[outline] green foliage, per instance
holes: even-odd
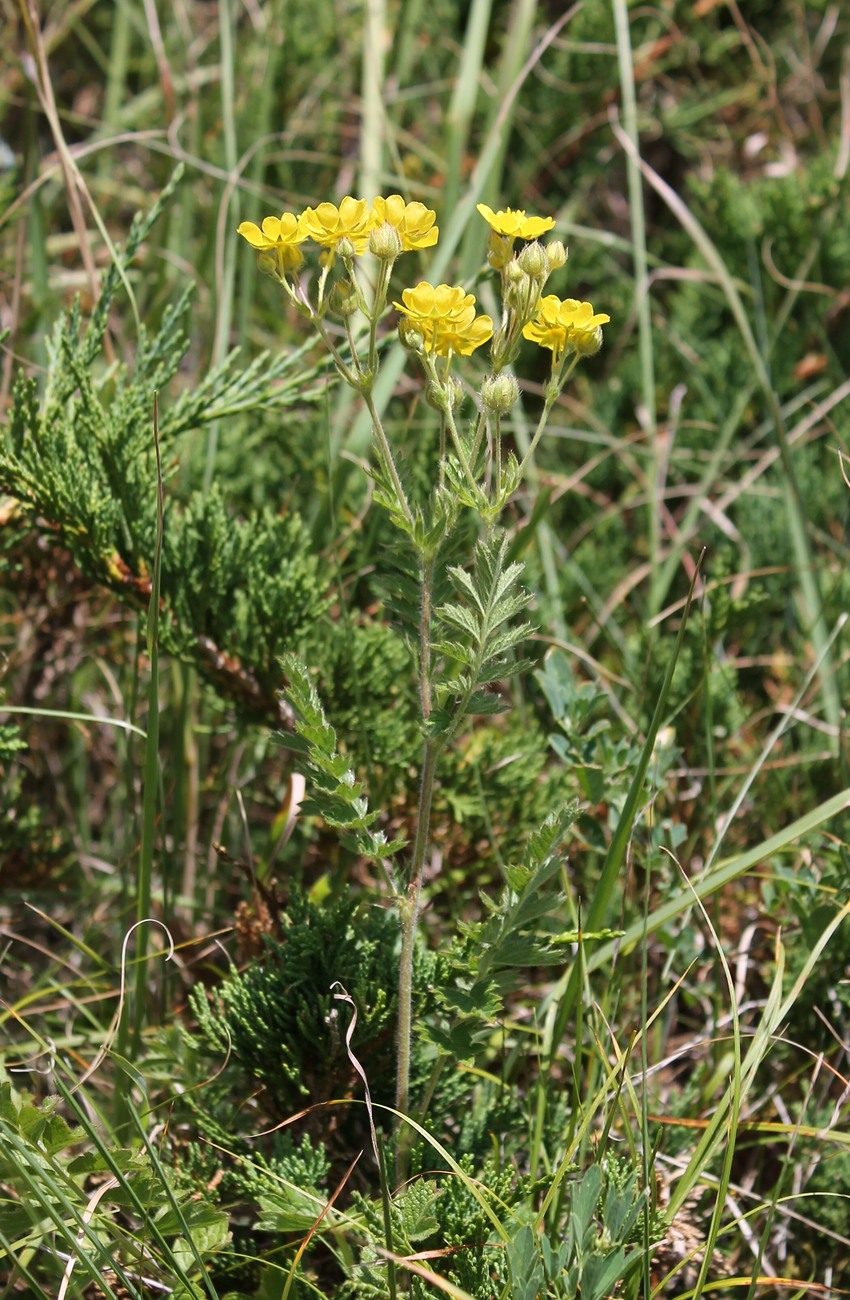
[[[461,1174],[431,1174],[418,1178],[391,1200],[391,1222],[394,1253],[412,1256],[425,1249],[446,1252],[439,1270],[448,1280],[481,1300],[489,1300],[498,1286],[508,1280],[504,1245],[494,1234],[494,1224],[482,1201],[498,1213],[508,1212],[527,1197],[532,1183],[509,1166],[499,1169],[493,1161],[488,1161],[476,1176],[474,1158],[464,1155],[459,1162]],[[366,1239],[343,1292],[345,1296],[376,1300],[390,1295],[386,1270],[380,1251],[385,1245],[384,1220],[379,1205],[357,1194],[352,1204],[362,1217]],[[410,1294],[421,1300],[433,1293],[426,1283],[414,1275],[410,1280]]]
[[[392,1294],[387,1246],[483,1300],[637,1299],[644,1262],[655,1290],[694,1290],[683,1271],[671,1278],[649,1203],[638,1053],[623,1058],[637,1029],[650,1066],[648,1111],[693,1188],[719,1172],[718,1152],[686,1166],[728,1073],[727,997],[669,846],[695,884],[722,831],[754,853],[779,821],[810,813],[847,783],[846,735],[823,725],[815,685],[767,761],[761,739],[818,653],[801,603],[774,431],[721,281],[649,183],[639,211],[609,109],[616,103],[647,164],[691,209],[711,237],[742,301],[787,425],[829,622],[848,608],[847,492],[834,451],[850,442],[844,359],[850,352],[843,85],[848,18],[832,0],[796,5],[583,5],[550,42],[545,7],[405,3],[377,68],[368,6],[292,6],[283,42],[270,6],[195,6],[190,59],[179,7],[161,6],[161,46],[151,47],[143,1],[92,3],[83,26],[55,6],[42,30],[53,87],[45,88],[34,46],[4,80],[14,164],[0,174],[0,227],[20,234],[0,248],[13,328],[8,357],[34,363],[2,414],[3,584],[2,652],[10,699],[138,721],[138,622],[149,606],[155,532],[154,393],[165,476],[161,648],[198,669],[242,717],[296,728],[286,753],[253,742],[183,673],[163,670],[157,909],[191,942],[232,924],[225,882],[205,876],[185,901],[179,883],[219,840],[253,865],[275,934],[210,996],[190,992],[200,1028],[140,1033],[128,1068],[151,1136],[148,1157],[105,1140],[119,1058],[103,1059],[82,1107],[0,1094],[0,1224],[16,1258],[0,1262],[6,1292],[57,1296],[67,1258],[77,1260],[69,1294],[198,1296],[204,1285],[242,1300],[304,1299]],[[435,489],[440,419],[414,379],[371,389],[413,510],[400,546],[393,483],[380,461],[367,478],[368,424],[320,375],[297,318],[230,237],[240,219],[337,196],[357,151],[354,122],[365,124],[364,167],[439,210],[441,275],[476,290],[483,311],[499,316],[476,199],[554,215],[572,258],[558,288],[611,313],[603,351],[583,364],[535,452],[538,478],[520,487],[498,535],[474,549],[481,520],[455,463]],[[2,964],[14,972],[3,1022],[55,1044],[58,1077],[101,1047],[114,1006],[84,974],[92,943],[117,958],[137,856],[138,742],[133,734],[39,719],[26,736],[0,724],[2,880],[23,896],[36,870],[49,892],[48,915],[78,945],[58,978],[53,924],[2,905]],[[708,908],[741,986],[745,1050],[758,1041],[776,923],[788,939],[782,997],[794,986],[848,891],[846,827],[839,821],[759,864],[759,881],[733,880]],[[767,1044],[753,1093],[739,1097],[742,1120],[777,1089],[806,1126],[842,1124],[840,1042],[847,1042],[847,934],[839,928]],[[416,948],[411,1112],[462,1164],[460,1178],[424,1139],[411,1150],[408,1179],[383,1132],[391,1202],[387,1235],[361,1091],[343,1042],[350,1012],[329,991],[340,977],[358,1004],[357,1052],[377,1100],[392,1100],[399,934],[375,860],[434,952]],[[815,1286],[845,1281],[844,1156],[814,1162],[824,1143],[801,1133],[794,1148],[807,1184],[793,1205],[825,1232],[782,1226],[783,1271]],[[96,270],[104,254],[95,229],[126,230],[139,194],[156,193],[175,145],[193,168],[156,229],[144,218],[84,312],[70,303],[81,236],[37,100],[49,88],[84,188],[84,233]],[[422,739],[440,750],[419,895],[398,888],[405,837],[415,840]],[[709,550],[655,746],[641,750],[664,678],[669,629],[701,545]],[[549,357],[529,346],[522,357],[522,409],[502,420],[503,466],[527,444]],[[431,598],[435,710],[424,738],[417,687],[423,562],[440,545]],[[765,1131],[738,1146],[735,1172],[768,1207],[785,1140]],[[630,942],[573,955],[576,896],[630,926]],[[544,643],[558,642],[532,682],[519,656],[528,633],[531,590]],[[198,969],[188,959],[177,980],[139,1009],[168,1017]],[[721,1288],[740,1234],[723,1231],[702,1294]],[[293,829],[284,800],[293,752],[310,784]],[[801,1059],[795,1040],[824,1059],[802,1110]],[[423,1300],[441,1288],[396,1268],[396,1291]],[[37,582],[13,561],[22,520],[32,540]],[[111,1175],[119,1180],[80,1239],[79,1215]],[[617,15],[628,18],[637,120],[629,124],[628,63]],[[634,241],[647,228],[649,282],[636,285]],[[847,644],[835,644],[836,696],[848,698]],[[173,267],[196,278],[197,297],[165,289]],[[242,367],[228,340],[273,347]],[[51,840],[73,846],[72,871],[56,872]],[[431,272],[415,252],[402,262],[408,284]],[[668,908],[636,942],[633,914]],[[259,1137],[259,1128],[296,1110],[299,1125]],[[539,1050],[554,1014],[559,1033],[549,1060]],[[381,358],[395,347],[388,320],[378,327]],[[147,155],[148,127],[174,126]],[[634,314],[642,300],[652,306],[649,335]],[[576,795],[583,809],[544,820]],[[631,1159],[605,1158],[625,1136]],[[766,1258],[780,1238],[766,1219]],[[279,707],[281,655],[290,677]],[[459,435],[470,451],[475,412]]]
[[[312,795],[302,806],[304,812],[318,814],[330,826],[343,832],[342,841],[361,855],[379,860],[390,858],[404,846],[404,840],[388,841],[384,831],[371,829],[380,814],[377,810],[370,813],[364,784],[358,780],[347,756],[339,751],[335,732],[328,722],[306,666],[295,655],[288,655],[281,661],[288,680],[286,699],[295,712],[295,734],[285,734],[280,738],[288,748],[303,756],[306,768],[312,779]]]
[[[201,988],[190,995],[201,1042],[224,1061],[231,1058],[244,1074],[264,1084],[265,1103],[276,1116],[287,1116],[302,1107],[307,1099],[315,1102],[348,1095],[358,1084],[344,1044],[348,1012],[335,1001],[331,985],[340,981],[356,1003],[358,1016],[356,1051],[372,1083],[375,1100],[390,1100],[396,1002],[394,989],[397,954],[398,924],[392,914],[356,897],[317,905],[293,886],[279,938],[267,938],[262,960],[252,961],[242,973],[234,969],[209,999]]]
[[[646,1206],[646,1196],[639,1191],[638,1172],[623,1162],[614,1161],[604,1168],[598,1164],[592,1164],[572,1190],[563,1244],[554,1249],[549,1241],[544,1252],[547,1272],[555,1283],[554,1294],[572,1298],[580,1295],[583,1300],[603,1300],[639,1259],[639,1251],[627,1249],[637,1235],[639,1217]]]
[[[533,629],[529,622],[511,622],[528,607],[532,597],[518,586],[524,565],[507,562],[508,536],[503,534],[479,542],[475,550],[473,574],[458,565],[448,570],[458,600],[441,604],[435,610],[438,629],[434,642],[435,652],[445,657],[448,667],[435,684],[436,706],[429,723],[432,733],[447,740],[466,716],[496,713],[505,708],[499,696],[486,688],[501,680],[517,675],[530,665],[527,660],[513,658],[511,652],[529,636]]]
[[[322,628],[322,637],[309,646],[310,659],[319,663],[323,695],[333,702],[334,727],[345,739],[359,770],[369,772],[370,792],[379,804],[387,803],[407,785],[411,770],[420,759],[422,740],[411,650],[397,630],[376,618],[364,618],[358,622],[346,617],[337,624]]]
[[[19,726],[13,723],[2,723],[0,727],[0,763],[3,767],[14,759],[15,755],[26,749],[26,743],[21,736]]]
[[[296,512],[281,514],[268,508],[241,520],[228,511],[221,490],[172,491],[180,438],[219,420],[240,418],[257,409],[282,410],[315,398],[315,369],[305,363],[303,352],[262,354],[241,370],[233,352],[196,386],[186,387],[170,402],[166,394],[188,346],[192,295],[188,289],[166,311],[154,336],[140,325],[133,367],[118,363],[98,378],[97,371],[111,306],[134,258],[172,191],[167,189],[147,215],[136,217],[124,250],[107,272],[100,298],[85,328],[78,303],[59,318],[49,345],[49,363],[43,400],[33,379],[19,379],[0,451],[0,488],[18,501],[35,528],[69,550],[80,570],[136,609],[146,610],[150,595],[156,532],[156,481],[153,425],[155,398],[159,406],[158,430],[167,481],[159,635],[162,649],[192,663],[247,712],[275,718],[276,659],[287,648],[297,645],[324,610],[327,580],[313,551],[310,535]]]
[[[438,955],[434,995],[440,1018],[421,1025],[421,1032],[443,1052],[460,1061],[473,1056],[476,1044],[486,1038],[501,1010],[503,996],[513,982],[517,969],[562,965],[565,957],[556,942],[563,927],[557,920],[563,905],[560,891],[552,887],[563,866],[557,850],[578,812],[573,804],[557,815],[553,813],[528,842],[523,863],[506,868],[506,885],[496,903],[485,894],[479,896],[488,914],[483,921],[459,921],[458,933],[449,951]]]
[[[72,1128],[61,1113],[62,1099],[54,1095],[40,1102],[16,1092],[6,1077],[0,1079],[0,1200],[0,1260],[8,1256],[7,1242],[28,1253],[41,1246],[43,1258],[52,1262],[55,1282],[65,1265],[49,1246],[58,1240],[67,1256],[73,1251],[77,1284],[95,1281],[110,1298],[115,1294],[108,1277],[116,1278],[132,1297],[140,1294],[131,1275],[137,1261],[133,1248],[126,1250],[126,1237],[115,1208],[143,1214],[149,1223],[151,1267],[180,1294],[197,1295],[202,1262],[228,1244],[228,1217],[209,1205],[179,1204],[151,1167],[146,1154],[96,1143],[94,1148],[75,1155],[74,1149],[93,1140],[89,1123]],[[91,1174],[108,1195],[93,1193],[85,1186]]]

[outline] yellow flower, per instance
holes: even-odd
[[[505,209],[495,212],[486,204],[478,203],[477,210],[489,225],[495,234],[511,239],[536,240],[543,234],[554,227],[554,218],[549,217],[545,218],[535,216],[527,217],[524,210]]]
[[[402,294],[402,303],[394,302],[396,309],[412,319],[422,321],[455,318],[476,302],[473,294],[465,292],[462,287],[442,284],[435,287],[424,281],[411,288],[405,289]]]
[[[328,250],[327,261],[331,265],[341,240],[345,241],[354,254],[361,255],[367,250],[371,225],[371,214],[367,200],[345,196],[338,207],[330,202],[321,202],[317,208],[308,207],[301,214],[300,221],[307,237]]]
[[[436,214],[419,201],[406,203],[401,195],[395,194],[385,198],[379,196],[374,200],[371,225],[373,230],[377,230],[385,223],[393,227],[400,237],[402,252],[430,247],[436,244],[439,232],[435,222]]]
[[[572,299],[561,300],[555,295],[547,295],[541,299],[537,316],[525,326],[522,332],[525,338],[551,350],[557,358],[568,350],[588,355],[596,351],[601,344],[601,326],[610,322],[610,316],[603,313],[594,314],[592,304]]]
[[[475,317],[475,296],[464,291],[462,287],[442,284],[435,287],[425,281],[412,288],[403,290],[402,302],[393,304],[407,322],[411,323],[422,337],[427,351],[444,357],[452,353],[469,355],[493,336],[493,324],[491,318],[485,315]]]
[[[299,246],[307,237],[307,233],[303,228],[299,218],[290,213],[283,213],[280,218],[272,216],[264,217],[261,228],[251,221],[243,221],[236,230],[258,252],[270,252],[276,255],[279,272],[297,269],[304,261]]]

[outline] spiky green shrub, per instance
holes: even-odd
[[[224,420],[237,421],[258,409],[291,410],[314,400],[316,372],[301,352],[263,353],[242,369],[234,352],[194,387],[179,387],[179,369],[191,339],[192,290],[187,288],[165,311],[153,335],[140,324],[133,363],[103,367],[103,350],[110,309],[176,180],[146,215],[136,217],[125,247],[105,276],[101,296],[88,322],[83,322],[79,302],[60,316],[48,345],[49,361],[43,393],[35,379],[19,377],[0,445],[0,489],[18,502],[21,515],[48,540],[66,548],[81,571],[136,610],[148,610],[157,532],[157,451],[154,434],[155,412],[164,491],[164,519],[159,637],[161,649],[192,663],[245,713],[279,721],[277,656],[300,642],[325,609],[329,578],[318,561],[309,532],[296,510],[263,508],[243,517],[232,512],[221,489],[185,480],[185,436]]]
[[[282,919],[282,934],[267,938],[261,959],[251,961],[242,972],[234,968],[211,996],[199,988],[189,998],[198,1023],[198,1036],[206,1047],[263,1085],[263,1103],[279,1118],[300,1109],[307,1099],[316,1102],[362,1093],[344,1041],[351,1011],[334,997],[334,985],[340,983],[353,998],[358,1010],[356,1053],[373,1083],[377,1100],[390,1100],[396,1005],[393,979],[397,965],[398,924],[391,912],[350,896],[320,905],[294,887]]]

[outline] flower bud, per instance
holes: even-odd
[[[388,222],[384,222],[371,232],[369,240],[369,249],[372,254],[382,261],[393,262],[403,250],[401,237],[397,229]]]
[[[548,273],[549,267],[547,253],[538,241],[527,245],[520,253],[518,259],[519,266],[530,276],[536,279],[542,279]]]
[[[482,405],[487,412],[503,414],[510,410],[519,397],[519,389],[517,381],[513,376],[506,374],[488,376],[483,382],[480,394]]]
[[[555,240],[546,245],[545,251],[548,264],[548,269],[550,274],[562,268],[566,263],[568,256],[568,250],[561,241]]]
[[[504,294],[504,303],[510,309],[524,322],[533,312],[539,297],[540,289],[539,281],[520,268],[518,263],[511,263],[517,267],[517,274],[509,275]]]
[[[596,326],[593,330],[579,333],[571,340],[574,351],[583,357],[593,355],[599,351],[603,343],[602,326]]]
[[[279,280],[278,260],[276,254],[271,251],[261,251],[257,257],[257,266],[260,273],[274,279]]]
[[[328,298],[328,310],[343,319],[347,319],[355,313],[358,309],[357,293],[354,285],[348,280],[343,279],[335,282]]]
[[[499,235],[491,231],[488,246],[488,261],[493,268],[500,271],[504,270],[511,260],[513,245],[513,238]]]
[[[423,353],[425,349],[425,340],[424,335],[418,324],[405,315],[399,317],[398,328],[399,340],[407,350],[417,354]]]
[[[355,246],[351,239],[347,236],[341,236],[336,243],[336,254],[345,262],[351,261],[355,256],[357,251]]]
[[[432,381],[427,384],[425,392],[425,399],[428,405],[441,412],[450,413],[458,409],[464,399],[464,392],[462,384],[452,376],[443,381]]]

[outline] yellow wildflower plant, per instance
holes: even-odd
[[[303,227],[300,218],[291,213],[283,213],[280,217],[268,216],[263,219],[260,227],[252,221],[243,221],[236,230],[258,253],[272,253],[276,258],[279,274],[299,269],[304,260],[299,245],[307,239],[307,232]]]
[[[526,241],[535,240],[555,226],[554,218],[549,217],[527,216],[525,210],[514,210],[509,208],[495,212],[487,204],[479,203],[476,208],[495,234],[510,239],[519,238]]]
[[[547,295],[541,299],[536,317],[525,326],[522,332],[525,338],[553,352],[553,356],[556,361],[568,351],[588,355],[598,350],[602,340],[601,326],[610,322],[610,316],[604,313],[594,313],[591,303],[572,299],[562,300],[555,295]]]
[[[328,266],[332,263],[342,241],[357,255],[362,255],[367,250],[371,228],[371,210],[366,200],[345,196],[338,207],[330,202],[322,202],[316,208],[308,207],[300,214],[300,221],[307,237],[327,250],[325,256]]]
[[[372,211],[371,228],[376,231],[383,225],[389,225],[399,234],[402,252],[431,247],[438,242],[439,228],[435,225],[436,213],[417,200],[407,204],[401,195],[395,194],[388,197],[377,197],[374,201]]]
[[[426,351],[445,357],[451,353],[467,356],[493,336],[493,321],[488,315],[475,316],[475,295],[465,292],[462,287],[443,284],[433,286],[426,281],[402,292],[402,302],[393,302],[394,306],[422,337]]]

